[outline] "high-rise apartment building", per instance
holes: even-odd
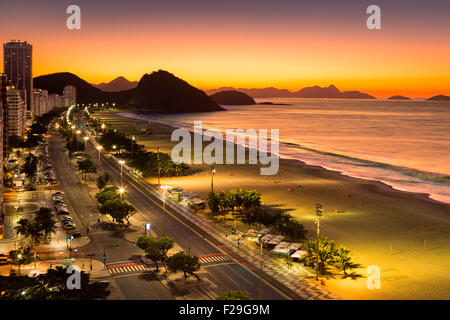
[[[32,46],[26,42],[13,40],[3,45],[4,55],[4,72],[6,74],[11,85],[20,90],[24,91],[25,95],[25,99],[24,102],[26,106],[26,112],[27,118],[32,119],[33,87],[32,64]]]
[[[68,85],[64,87],[63,92],[64,105],[69,107],[75,104],[76,104],[76,87],[69,85]]]
[[[25,107],[23,99],[23,92],[11,86],[7,91],[8,115],[8,136],[23,136],[25,132]]]
[[[3,161],[3,157],[7,156],[8,141],[7,126],[7,117],[8,113],[7,100],[7,74],[0,74],[0,98],[1,110],[0,114],[1,122],[1,127],[0,134],[1,136],[0,143],[2,146],[0,149],[2,156],[0,156],[0,161]],[[2,162],[1,168],[3,168],[3,164]]]

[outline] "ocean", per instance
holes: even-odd
[[[273,98],[256,100],[288,105],[225,106],[226,112],[183,114],[145,115],[122,114],[146,120],[153,120],[180,127],[193,127],[193,120],[202,120],[203,128],[220,130],[240,128],[269,129],[279,129],[280,137],[280,157],[298,159],[308,164],[315,165],[340,172],[348,176],[380,181],[399,190],[429,194],[432,199],[450,204],[450,102],[369,100],[315,99],[299,99]]]

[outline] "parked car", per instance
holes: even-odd
[[[12,260],[5,256],[0,256],[0,265],[11,264],[12,262]]]
[[[63,228],[63,229],[68,230],[72,230],[76,228],[75,224],[72,225],[72,224],[68,225],[64,225]]]
[[[62,209],[58,211],[57,214],[58,215],[70,215],[70,212],[64,209]]]
[[[77,232],[74,233],[70,235],[73,236],[75,238],[80,238],[82,236],[81,233]]]

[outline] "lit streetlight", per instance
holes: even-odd
[[[83,138],[85,142],[85,151],[87,151],[87,142],[89,139],[90,138],[86,136]]]
[[[214,167],[212,167],[211,174],[211,193],[215,192],[213,190],[213,183],[214,175],[216,171]]]
[[[121,201],[123,200],[123,197],[125,190],[122,186],[118,191],[119,192]]]
[[[316,280],[320,279],[319,278],[319,253],[320,233],[320,219],[323,214],[322,204],[316,204],[316,213],[317,217],[316,221],[317,227],[316,233],[317,239],[316,251],[317,259],[315,269],[316,267]]]
[[[163,190],[163,238],[166,234],[165,232],[166,218],[165,205],[166,189],[169,187],[167,186],[163,186],[159,187]]]
[[[99,160],[99,175],[101,171],[101,150],[104,148],[101,146],[97,146],[96,149],[98,150]]]
[[[260,278],[260,282],[259,295],[259,299],[262,300],[263,292],[262,286],[263,276],[263,244],[267,243],[267,240],[263,241],[262,242],[260,238],[260,242]]]
[[[121,184],[122,186],[123,184],[123,164],[125,164],[125,162],[126,161],[122,160],[117,161],[119,162],[121,170],[120,172]]]

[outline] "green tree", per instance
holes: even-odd
[[[108,172],[105,172],[97,178],[97,187],[99,190],[100,191],[104,189],[107,185],[109,181],[110,181],[112,177],[111,176]]]
[[[97,169],[93,163],[89,158],[87,158],[79,162],[78,163],[79,170],[85,175],[85,181],[86,179],[86,174],[90,173],[94,173],[94,175],[97,171]]]
[[[131,205],[122,200],[115,198],[117,199],[107,200],[101,205],[99,209],[100,213],[110,215],[112,219],[120,225],[124,227],[129,227],[129,219],[132,215],[136,213],[136,209]]]
[[[54,269],[48,269],[46,273],[34,277],[10,275],[12,276],[0,276],[0,288],[2,288],[2,293],[0,299],[7,300],[91,300],[106,299],[110,293],[107,289],[108,284],[96,282],[91,282],[89,274],[81,270],[80,275],[81,289],[71,289],[67,288],[67,282],[68,276],[67,269],[59,266]]]
[[[179,252],[167,258],[167,267],[170,272],[174,272],[183,271],[185,279],[189,275],[195,276],[199,280],[200,280],[199,276],[195,273],[200,269],[200,264],[199,260],[197,256],[191,256],[183,252]]]
[[[225,292],[222,295],[217,298],[217,300],[252,300],[252,299],[245,291],[239,290],[229,290]]]
[[[345,279],[348,275],[347,271],[355,268],[359,267],[359,265],[353,262],[352,259],[352,254],[351,252],[348,248],[341,246],[335,255],[333,265],[344,273],[344,277]]]
[[[31,153],[30,152],[26,158],[25,157],[25,162],[22,166],[20,171],[22,172],[20,173],[25,173],[26,177],[33,180],[36,176],[38,160],[36,156],[35,156]]]
[[[18,266],[19,272],[20,275],[20,266],[23,265],[28,264],[32,262],[35,256],[31,253],[30,248],[25,248],[27,249],[23,249],[13,250],[9,252],[8,256],[12,261],[13,264]]]
[[[312,267],[319,261],[319,273],[324,275],[327,270],[329,265],[333,265],[337,254],[336,244],[333,240],[328,240],[327,237],[322,235],[319,239],[319,246],[317,250],[317,240],[311,240],[307,241],[304,245],[304,249],[307,253],[302,257],[301,256],[300,261],[304,263],[304,265]]]

